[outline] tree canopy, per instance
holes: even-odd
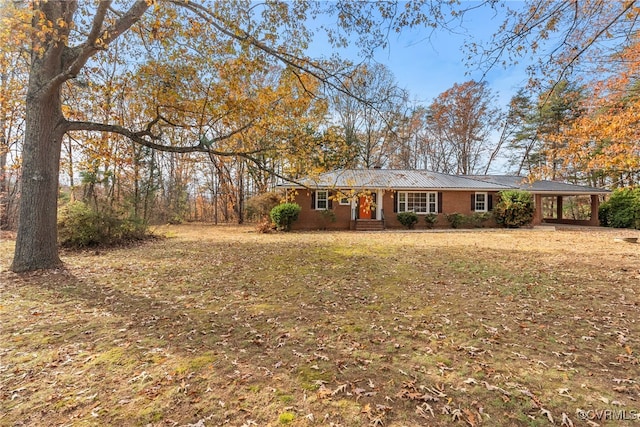
[[[56,245],[56,210],[61,165],[73,183],[78,171],[90,186],[102,185],[111,194],[120,194],[123,179],[132,180],[133,211],[145,210],[139,195],[153,196],[162,186],[160,164],[166,164],[172,178],[171,191],[186,187],[190,170],[212,178],[207,185],[217,194],[222,187],[242,181],[246,171],[263,184],[272,176],[294,177],[304,171],[343,165],[359,157],[366,164],[427,164],[414,153],[432,151],[421,128],[430,115],[422,105],[410,109],[390,77],[379,70],[377,95],[384,95],[385,103],[359,91],[356,69],[366,69],[329,52],[323,57],[310,57],[306,51],[314,37],[326,37],[331,48],[355,44],[364,59],[387,45],[390,35],[412,27],[451,30],[461,18],[479,8],[505,9],[507,17],[489,45],[468,44],[470,61],[484,71],[499,64],[508,65],[534,55],[539,59],[529,70],[538,93],[557,94],[557,82],[576,80],[578,87],[588,81],[600,103],[584,106],[589,122],[564,123],[560,143],[553,146],[558,165],[621,170],[637,175],[637,143],[633,133],[635,109],[633,75],[638,7],[635,1],[605,2],[530,1],[522,8],[511,9],[509,3],[487,0],[473,5],[454,1],[365,2],[273,1],[258,3],[247,0],[193,2],[140,0],[133,3],[74,1],[56,2],[36,1],[25,3],[2,0],[0,35],[2,64],[0,166],[7,168],[7,155],[20,170],[19,223],[13,270],[20,271],[61,266]],[[376,117],[369,115],[360,136],[327,124],[330,93],[360,102],[364,113],[369,107]],[[180,161],[189,154],[200,154],[211,161],[213,170]],[[9,187],[4,176],[0,184],[0,205],[4,216],[9,210]],[[608,70],[598,83],[581,71]],[[588,159],[575,157],[585,145],[595,147]],[[605,126],[607,114],[616,116],[619,127]],[[179,205],[179,191],[170,203]]]

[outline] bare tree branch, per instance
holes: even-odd
[[[122,126],[102,123],[78,121],[71,121],[67,122],[66,127],[67,131],[93,131],[115,133],[126,137],[139,144],[152,149],[160,151],[176,153],[210,153],[221,156],[242,156],[260,153],[266,151],[262,149],[247,151],[227,151],[215,150],[212,146],[217,142],[228,139],[248,129],[253,123],[248,124],[227,134],[221,135],[210,140],[205,144],[199,141],[197,145],[185,146],[176,146],[163,144],[155,141],[161,141],[161,136],[154,134],[151,130],[154,124],[160,121],[162,117],[157,117],[144,128],[146,129],[139,131],[133,131]]]
[[[101,2],[92,24],[92,28],[88,37],[84,43],[78,46],[72,48],[68,48],[67,60],[69,63],[62,72],[54,78],[50,80],[47,86],[48,89],[54,88],[66,81],[76,77],[89,59],[99,51],[104,49],[107,45],[116,39],[138,21],[147,10],[150,4],[143,0],[138,0],[129,10],[118,19],[114,25],[101,31],[104,19],[109,6],[109,2],[104,5]],[[99,38],[100,43],[97,42]]]

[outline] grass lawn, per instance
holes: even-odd
[[[390,232],[376,233],[334,232],[257,234],[252,227],[166,226],[156,232],[168,236],[132,248],[62,253],[67,270],[19,275],[8,272],[14,242],[5,238],[0,243],[0,426],[106,425],[291,426],[459,426],[637,425],[640,421],[605,419],[636,416],[640,410],[640,244],[614,242],[614,237],[630,232],[507,230],[425,233]]]

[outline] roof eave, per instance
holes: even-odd
[[[533,194],[560,196],[568,196],[591,195],[606,195],[612,193],[607,190],[596,190],[574,191],[565,191],[543,190],[530,190],[524,189]]]

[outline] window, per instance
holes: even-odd
[[[346,196],[344,196],[339,199],[339,204],[342,205],[351,205],[350,199]]]
[[[406,212],[411,211],[420,214],[437,213],[437,193],[433,192],[399,192],[397,198],[398,198],[397,202],[398,212]]]
[[[487,193],[475,193],[474,204],[474,208],[473,210],[477,212],[487,212],[488,208],[487,207]]]
[[[318,210],[327,210],[328,208],[328,191],[324,190],[318,190],[320,191],[316,191],[315,204],[315,209]]]

